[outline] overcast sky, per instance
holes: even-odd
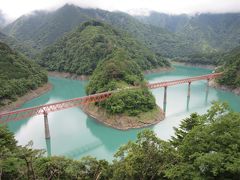
[[[43,10],[41,9],[53,10],[67,3],[72,3],[78,5],[82,7],[87,7],[98,8],[112,11],[117,10],[126,12],[137,13],[144,13],[148,10],[152,10],[162,12],[173,14],[178,14],[185,13],[189,14],[207,12],[240,12],[240,0],[0,0],[0,9],[9,19],[14,19],[22,15],[30,12],[36,10]]]

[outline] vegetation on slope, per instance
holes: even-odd
[[[185,14],[179,15],[170,15],[156,12],[152,12],[149,16],[137,16],[136,18],[140,20],[141,22],[163,28],[175,33],[179,36],[183,38],[188,42],[192,44],[198,44],[198,48],[202,49],[201,54],[211,53],[216,51],[220,52],[232,49],[239,46],[240,18],[240,13],[226,13],[218,14],[204,13],[192,16],[184,15]]]
[[[116,30],[110,26],[104,23],[92,20],[82,24],[77,28],[73,31],[67,34],[53,45],[47,48],[44,51],[39,59],[40,59],[39,63],[43,66],[47,68],[52,71],[54,70],[68,72],[72,73],[90,75],[94,70],[99,62],[107,58],[113,54],[119,49],[123,49],[130,57],[134,61],[144,70],[149,69],[165,66],[169,66],[169,63],[159,55],[153,53],[128,35],[123,33]]]
[[[222,63],[222,55],[223,57],[224,53],[207,53],[205,54],[197,54],[191,55],[187,57],[180,57],[172,58],[173,61],[181,62],[182,63],[193,64],[208,65],[212,65],[216,66]]]
[[[5,44],[0,42],[0,106],[4,105],[12,101],[16,100],[17,97],[23,95],[29,91],[35,89],[40,86],[47,82],[47,77],[46,73],[41,70],[39,66],[19,53],[16,52],[12,50]]]
[[[240,47],[236,48],[230,52],[225,54],[223,57],[222,61],[223,65],[217,70],[223,72],[223,74],[218,81],[221,85],[226,85],[231,87],[234,88],[240,87]]]
[[[0,126],[0,173],[0,179],[82,179],[86,180],[95,179],[110,179],[115,180],[141,179],[145,180],[152,179],[235,179],[239,179],[240,173],[239,167],[240,157],[240,133],[239,129],[240,123],[240,114],[238,113],[229,111],[224,104],[216,104],[204,115],[193,114],[189,117],[183,120],[179,127],[175,129],[175,136],[169,141],[164,141],[158,138],[152,131],[148,130],[141,132],[135,142],[131,142],[119,148],[112,163],[102,160],[96,160],[95,158],[85,157],[80,160],[73,160],[62,157],[52,156],[54,157],[43,157],[41,151],[31,149],[31,143],[26,147],[17,146],[13,134],[9,132],[6,128]]]
[[[8,45],[12,49],[17,51],[20,52],[28,57],[32,58],[35,57],[37,53],[35,49],[31,48],[31,46],[29,46],[24,43],[18,41],[12,37],[10,37],[0,32],[0,42],[2,42]]]
[[[198,44],[190,42],[187,40],[171,32],[166,29],[141,23],[133,17],[125,13],[119,12],[111,12],[98,9],[86,9],[71,5],[66,4],[66,5],[52,12],[39,11],[35,12],[30,15],[26,15],[19,18],[15,21],[4,28],[4,32],[9,35],[14,37],[19,40],[26,43],[36,49],[41,50],[45,48],[45,46],[52,44],[66,33],[70,31],[81,23],[94,19],[105,22],[118,29],[127,33],[149,48],[156,53],[162,54],[164,56],[173,57],[180,56],[184,56],[201,52]]]
[[[108,59],[101,62],[93,73],[88,84],[87,89],[87,94],[93,94],[101,92],[122,89],[125,91],[116,92],[106,100],[98,104],[112,114],[122,114],[124,113],[131,116],[136,115],[142,112],[146,112],[156,108],[155,100],[153,96],[145,86],[144,83],[144,78],[140,68],[130,56],[123,50],[118,50]],[[142,86],[141,88],[135,89],[130,88],[134,86]]]

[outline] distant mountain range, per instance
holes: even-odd
[[[153,12],[148,16],[131,16],[128,14],[120,12],[111,12],[98,9],[86,9],[67,4],[53,12],[41,11],[37,11],[29,15],[22,16],[7,26],[3,30],[4,33],[15,38],[20,41],[29,45],[36,50],[39,51],[43,50],[46,46],[50,45],[60,38],[66,33],[70,31],[81,23],[93,19],[99,20],[107,23],[120,31],[124,31],[155,52],[167,57],[185,57],[192,56],[196,54],[209,54],[230,50],[240,45],[240,13],[216,14],[202,14],[193,16],[183,15],[170,15],[154,12]]]
[[[4,32],[10,36],[12,36],[21,41],[31,45],[34,49],[41,50],[46,46],[51,44],[64,35],[64,33],[71,31],[75,27],[81,23],[92,19],[96,19],[105,22],[122,31],[126,32],[151,49],[156,52],[168,57],[177,56],[182,56],[198,52],[198,47],[191,44],[186,41],[182,38],[171,32],[165,29],[149,25],[142,23],[135,18],[125,13],[119,12],[110,12],[98,9],[85,9],[72,5],[68,5],[68,4],[57,10],[52,12],[38,11],[29,15],[23,16],[19,18],[15,21],[3,29]]]
[[[167,30],[176,34],[177,35],[182,37],[188,41],[196,44],[200,44],[203,50],[212,49],[217,51],[221,51],[228,50],[240,45],[240,13],[211,14],[201,14],[193,16],[184,15],[169,15],[156,12],[152,12],[149,16],[136,16],[137,19],[146,24],[153,25],[157,27],[163,28]]]
[[[0,29],[2,29],[6,24],[6,20],[1,10],[0,11]]]

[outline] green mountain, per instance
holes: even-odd
[[[159,67],[169,66],[169,63],[163,58],[159,55],[155,54],[138,42],[133,38],[123,32],[118,31],[114,28],[104,23],[97,21],[89,21],[82,24],[71,32],[67,34],[62,38],[52,45],[46,48],[41,55],[39,59],[39,63],[43,66],[47,68],[52,71],[61,71],[79,74],[79,75],[83,74],[90,75],[96,67],[99,62],[112,56],[117,50],[121,49],[125,51],[125,53],[129,55],[133,61],[137,63],[143,71],[144,70],[151,69]]]
[[[137,16],[136,18],[142,22],[148,24],[163,28],[175,33],[175,34],[184,39],[192,44],[198,45],[198,46],[202,53],[209,53],[220,52],[232,49],[240,45],[240,13],[211,14],[201,14],[192,16],[182,15],[170,15],[154,12],[153,12],[148,16]]]
[[[5,44],[0,42],[0,106],[5,105],[15,100],[19,96],[21,96],[28,92],[29,90],[33,90],[47,82],[47,75],[43,72],[39,66],[24,56],[16,52],[11,49]]]
[[[180,38],[176,35],[162,28],[157,27],[144,24],[140,22],[133,17],[125,13],[119,12],[111,12],[98,9],[85,9],[72,5],[65,4],[65,6],[52,12],[39,11],[35,12],[30,15],[23,16],[18,19],[4,28],[4,32],[9,35],[14,37],[19,40],[26,43],[34,48],[38,50],[42,50],[45,46],[51,44],[64,35],[64,33],[71,31],[75,27],[76,27],[81,23],[87,21],[91,19],[96,19],[108,23],[116,28],[126,32],[146,46],[151,49],[157,53],[170,57],[175,56],[182,56],[196,52],[197,54],[198,50],[194,45],[187,42],[182,38]]]
[[[6,24],[6,20],[4,16],[4,15],[0,9],[0,29],[3,28]]]
[[[11,49],[15,50],[22,53],[28,57],[32,58],[36,56],[37,52],[37,51],[24,43],[20,42],[14,38],[6,35],[5,34],[0,32],[0,42],[2,42],[6,44],[11,47]]]
[[[240,87],[240,46],[239,46],[223,56],[222,61],[223,65],[219,68],[219,71],[223,72],[223,76],[217,81],[222,85],[226,85],[230,87],[235,88]]]

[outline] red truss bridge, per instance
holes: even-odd
[[[47,114],[53,112],[74,107],[77,107],[91,103],[98,102],[105,100],[115,92],[124,91],[124,89],[121,89],[121,90],[105,92],[87,96],[71,99],[49,104],[28,108],[13,111],[5,113],[0,114],[0,124],[6,123],[10,121],[16,121],[27,118],[39,115],[44,115],[46,122],[47,120]],[[168,86],[172,86],[180,84],[188,83],[188,96],[190,96],[190,86],[192,82],[196,81],[205,80],[209,81],[210,80],[218,77],[222,75],[222,73],[214,73],[212,74],[211,74],[182,79],[177,80],[167,81],[155,83],[151,83],[147,84],[147,87],[151,89],[160,88],[164,87],[164,104],[166,104],[167,94],[167,88]],[[133,88],[137,88],[139,87],[135,87]],[[127,88],[130,89],[132,88]]]

